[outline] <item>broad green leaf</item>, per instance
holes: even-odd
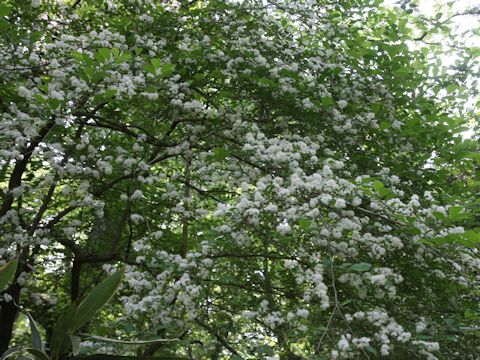
[[[176,65],[172,64],[166,63],[161,66],[161,75],[165,77],[170,75],[173,73],[175,66]]]
[[[5,264],[0,267],[0,292],[4,289],[8,286],[9,286],[15,275],[17,269],[18,263],[18,257],[11,260]]]
[[[50,342],[50,350],[53,358],[57,359],[63,354],[68,352],[71,344],[68,337],[73,331],[73,322],[78,303],[74,302],[68,306],[68,308],[64,311],[55,324]]]
[[[332,98],[327,96],[326,97],[322,97],[321,100],[322,104],[326,107],[329,107],[334,105],[334,102]]]
[[[306,219],[300,219],[299,222],[299,226],[304,230],[305,230],[309,229],[311,225],[311,221]]]
[[[380,196],[384,197],[390,194],[391,192],[388,188],[387,189],[381,181],[374,181],[372,184],[372,186],[377,192]]]
[[[389,189],[385,188],[381,188],[377,190],[380,196],[385,197],[390,194],[391,194],[391,191]]]
[[[451,84],[446,87],[447,93],[449,93],[449,94],[454,92],[458,87],[456,84]]]
[[[105,90],[105,91],[103,95],[104,98],[112,98],[116,96],[117,92],[117,90],[115,89],[109,89]]]
[[[25,350],[35,357],[38,360],[50,360],[49,356],[43,351],[36,348],[26,348]]]
[[[12,347],[8,349],[1,355],[0,360],[2,360],[6,359],[15,354],[19,352],[23,351],[23,348],[16,346],[18,347]]]
[[[435,217],[439,220],[445,220],[446,218],[446,217],[443,213],[435,211],[433,213]]]
[[[354,264],[353,264],[350,269],[357,272],[363,272],[367,271],[371,268],[371,264],[363,262],[360,263]]]
[[[83,58],[83,53],[81,53],[77,51],[72,51],[72,56],[76,59],[80,61],[83,61],[84,57]]]
[[[448,211],[448,215],[449,219],[454,220],[459,220],[463,218],[465,214],[463,212],[464,208],[461,206],[451,206]]]
[[[28,317],[31,333],[32,340],[32,344],[33,348],[41,351],[45,350],[42,342],[41,336],[35,321],[31,315],[27,310],[22,309],[22,312]]]
[[[153,74],[156,75],[156,69],[154,65],[150,64],[145,64],[144,66],[143,64],[143,69],[148,72]]]
[[[70,335],[69,337],[71,342],[72,348],[72,353],[74,356],[78,355],[80,351],[80,347],[81,339],[79,336],[74,335]]]
[[[3,17],[9,15],[12,9],[10,6],[5,5],[1,4],[3,5],[0,5],[0,17]]]
[[[384,184],[380,181],[377,180],[373,182],[372,185],[373,188],[378,191],[379,190],[383,188],[384,188]]]
[[[386,121],[382,121],[380,125],[380,129],[383,130],[387,129],[391,127],[391,124],[390,123]]]
[[[125,53],[121,53],[117,58],[116,56],[116,62],[119,63],[121,63],[130,60],[132,56],[130,55],[132,54],[128,53],[124,52]]]
[[[117,48],[113,47],[111,50],[111,54],[112,53],[114,57],[118,57],[118,56],[120,52],[121,51]]]
[[[105,60],[109,60],[111,58],[112,54],[112,50],[108,48],[100,48],[99,50],[98,48],[98,52]]]
[[[46,104],[47,102],[47,101],[44,96],[45,95],[39,94],[35,94],[34,97],[38,102],[42,104]]]
[[[231,153],[227,150],[222,148],[217,148],[213,149],[213,150],[216,159],[222,160],[229,156],[230,154]]]
[[[473,230],[469,230],[462,234],[462,239],[461,244],[467,247],[474,248],[478,247],[480,243],[480,232],[475,231]]]
[[[257,346],[256,352],[260,354],[272,355],[273,354],[273,350],[270,346],[265,344],[266,345],[262,345],[258,347]]]
[[[107,48],[100,48],[95,52],[94,57],[98,62],[106,62],[110,61],[111,57],[112,57],[112,53],[111,49]]]
[[[153,65],[155,69],[159,69],[161,66],[161,61],[162,60],[158,59],[155,58],[151,60],[151,64]]]
[[[75,313],[73,321],[73,330],[78,329],[92,319],[95,314],[105,305],[109,302],[116,292],[123,278],[124,270],[120,270],[109,276],[93,289],[79,305]]]
[[[270,86],[274,86],[275,84],[275,82],[270,79],[266,78],[260,78],[257,80],[259,84],[269,87]]]

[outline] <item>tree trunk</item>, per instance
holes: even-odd
[[[1,303],[0,314],[0,355],[8,349],[12,336],[14,323],[16,319],[18,314],[18,310],[15,304],[19,303],[20,292],[21,288],[17,283],[13,283],[10,287],[5,293],[10,295],[13,299],[13,301],[5,302]]]
[[[80,292],[80,282],[81,262],[75,257],[73,261],[71,272],[71,300],[72,302],[76,301],[79,296]]]

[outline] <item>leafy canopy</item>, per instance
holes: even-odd
[[[391,9],[378,0],[225,1],[221,0],[106,0],[22,1],[4,0],[0,6],[0,252],[1,266],[0,353],[15,345],[10,355],[57,359],[91,354],[196,359],[310,359],[379,358],[474,359],[479,350],[479,165],[478,140],[459,136],[478,115],[476,72],[480,53],[478,47],[464,47],[461,38],[450,44],[451,19],[476,14],[477,8],[460,15],[447,8],[432,18],[419,14],[413,0]],[[36,346],[27,345],[18,306],[27,308]],[[437,60],[446,54],[457,58],[450,68]],[[446,43],[434,42],[440,34]]]

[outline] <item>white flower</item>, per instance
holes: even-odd
[[[351,204],[356,207],[360,205],[361,205],[362,201],[363,200],[359,197],[354,197],[352,200]]]
[[[282,223],[278,225],[277,224],[276,230],[282,235],[286,235],[291,233],[291,228],[289,224],[287,223]]]
[[[338,342],[337,346],[340,351],[345,351],[349,349],[349,342],[346,338],[346,337],[342,335],[342,337]]]
[[[335,202],[335,208],[340,209],[346,208],[346,204],[345,200],[341,198],[337,198]]]
[[[144,197],[143,193],[141,192],[143,191],[136,189],[138,190],[135,190],[131,196],[131,199],[134,200],[140,199]]]
[[[143,217],[141,215],[137,214],[131,214],[130,219],[134,224],[139,224],[143,219]]]
[[[297,316],[298,316],[302,318],[306,318],[304,319],[308,318],[309,314],[309,311],[305,309],[300,309],[298,310],[297,311]]]
[[[287,269],[291,269],[295,268],[298,264],[299,263],[295,260],[292,260],[288,259],[284,261],[284,267]]]
[[[337,103],[341,109],[345,108],[348,104],[348,102],[342,99],[342,100],[337,101]]]

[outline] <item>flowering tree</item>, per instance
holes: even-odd
[[[0,255],[4,270],[19,262],[0,299],[0,352],[24,342],[20,309],[28,310],[46,341],[46,348],[29,356],[63,358],[94,353],[174,359],[290,359],[379,358],[474,359],[479,350],[479,220],[477,143],[457,136],[476,111],[465,105],[474,95],[474,70],[478,68],[478,48],[463,48],[458,40],[453,50],[459,55],[456,67],[443,70],[433,57],[447,50],[427,41],[431,33],[445,32],[453,14],[441,14],[433,19],[418,16],[410,2],[391,10],[376,0],[225,1],[221,0],[175,1],[137,0],[5,1],[0,6],[0,102],[2,113],[0,125]],[[91,321],[64,329],[74,343],[55,347],[59,316],[81,300],[109,273],[124,268],[125,276],[116,295]],[[120,340],[113,346],[95,335]],[[85,314],[87,300],[76,311]]]

